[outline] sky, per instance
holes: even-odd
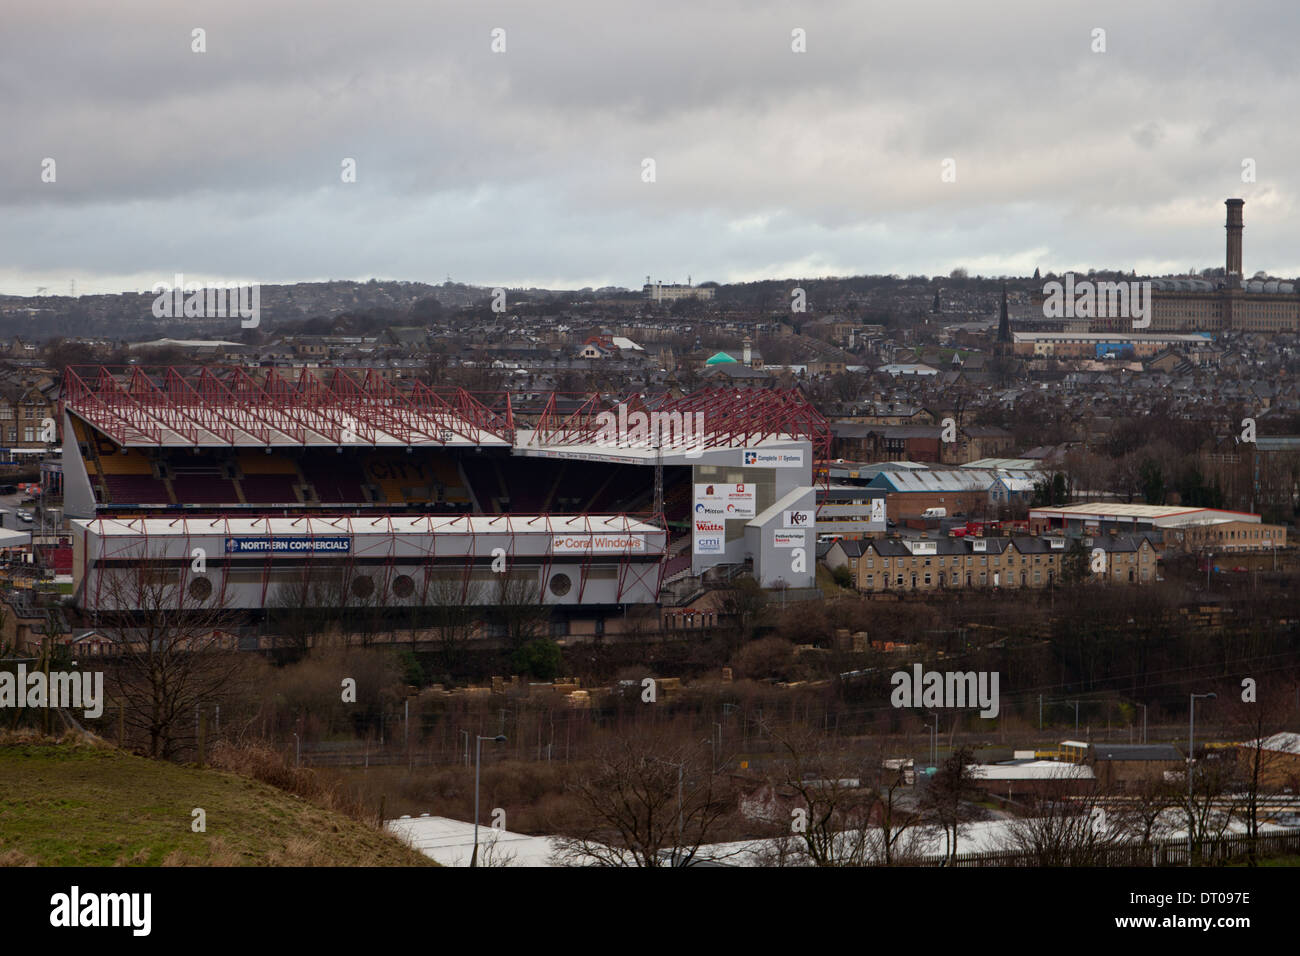
[[[282,282],[381,278],[516,287],[639,287],[645,281],[735,281],[863,274],[1007,274],[1119,267],[1157,276],[1224,264],[1224,198],[1245,199],[1244,269],[1288,277],[1300,275],[1300,245],[1292,229],[1300,186],[1300,124],[1295,124],[1300,7],[1289,0],[1224,4],[1182,0],[1060,2],[665,0],[446,3],[442,0],[46,0],[5,9],[0,44],[0,293],[143,291],[182,272],[188,281]]]

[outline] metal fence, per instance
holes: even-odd
[[[1038,852],[1010,851],[958,854],[952,860],[940,859],[921,861],[920,866],[989,867],[1093,866],[1104,867],[1188,866],[1188,842],[1184,839],[1155,841],[1147,844],[1129,843],[1099,847],[1065,847],[1046,849]],[[1193,842],[1192,859],[1199,865],[1220,865],[1245,860],[1250,854],[1252,839],[1248,834],[1230,834],[1201,841],[1199,846]],[[1261,858],[1300,853],[1300,829],[1294,832],[1259,834],[1253,838],[1256,856]]]

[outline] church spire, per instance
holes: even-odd
[[[997,343],[1004,344],[1010,343],[1011,339],[1009,320],[1007,294],[1005,281],[1002,286],[1000,317],[997,335]]]

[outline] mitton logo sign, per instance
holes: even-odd
[[[755,518],[756,499],[754,487],[740,482],[739,484],[695,484],[694,511],[697,516],[735,518]]]

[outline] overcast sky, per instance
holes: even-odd
[[[1157,274],[1224,264],[1224,198],[1245,198],[1245,271],[1300,275],[1300,240],[1293,229],[1300,172],[1296,38],[1300,9],[1292,0],[1253,3],[858,0],[774,4],[749,0],[555,0],[508,3],[425,0],[48,0],[5,7],[0,40],[0,291],[126,291],[184,274],[190,279],[278,282],[370,277],[568,288],[665,282],[891,273],[945,274],[958,265],[985,276],[1112,267]],[[194,28],[206,30],[206,53],[192,52]],[[342,182],[343,160],[356,160],[356,183]],[[806,31],[806,53],[792,52],[794,29]],[[1254,159],[1256,182],[1242,182],[1242,160]],[[493,29],[504,29],[505,53],[493,53]],[[644,159],[655,160],[655,182],[643,182]],[[1094,52],[1094,28],[1105,29],[1105,52]],[[941,181],[947,158],[955,161],[956,182]],[[54,159],[55,182],[42,182],[45,159]]]

